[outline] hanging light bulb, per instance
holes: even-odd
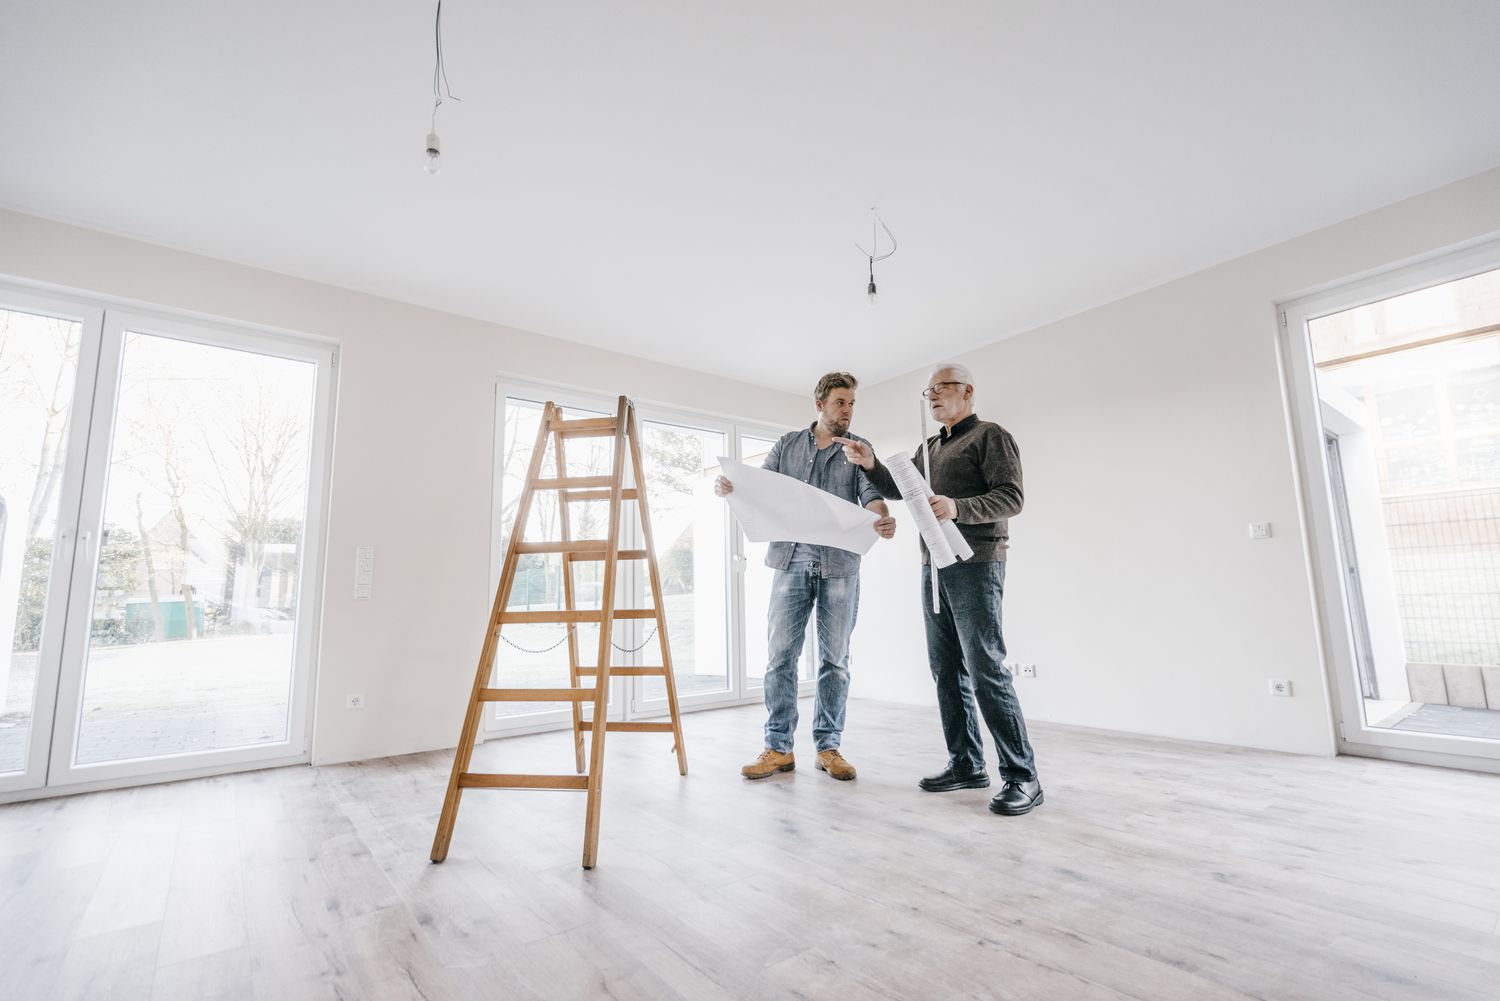
[[[872,248],[868,251],[856,244],[857,249],[866,256],[869,268],[869,275],[867,287],[867,305],[873,307],[877,305],[877,288],[873,271],[874,263],[887,259],[895,253],[897,248],[894,236],[879,216],[876,208],[872,207]],[[878,238],[882,229],[890,243],[890,250],[884,253],[879,253]]]
[[[431,115],[430,130],[426,137],[424,169],[427,174],[434,175],[440,173],[442,167],[440,138],[436,132],[436,116],[445,98],[459,100],[452,94],[448,86],[442,45],[441,24],[441,0],[436,3],[434,38],[433,108]]]

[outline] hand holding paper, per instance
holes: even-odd
[[[787,541],[829,546],[864,555],[879,538],[876,513],[792,477],[755,467],[720,456],[718,460],[733,488],[724,496],[751,542]]]
[[[895,455],[887,462],[887,466],[911,513],[913,520],[927,545],[933,566],[941,569],[972,556],[973,551],[951,520],[937,521],[929,500],[934,496],[920,473],[905,455]]]

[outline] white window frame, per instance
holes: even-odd
[[[257,768],[309,762],[322,621],[332,446],[336,405],[338,344],[331,340],[268,327],[143,306],[127,300],[41,286],[43,294],[29,283],[0,282],[0,305],[11,303],[21,310],[40,303],[57,316],[87,316],[80,350],[78,387],[59,517],[54,566],[67,569],[51,581],[48,607],[67,611],[47,623],[45,642],[58,629],[55,663],[39,664],[29,765],[20,783],[0,779],[0,802],[212,775]],[[308,361],[317,366],[309,464],[307,511],[297,611],[293,674],[285,740],[249,746],[81,765],[74,763],[93,599],[94,563],[102,521],[125,332],[130,331]],[[41,738],[44,701],[47,727]],[[65,601],[49,604],[61,593]]]
[[[497,378],[491,513],[491,595],[498,586],[504,554],[500,541],[508,526],[500,524],[504,475],[505,409],[507,397],[543,402],[549,399],[562,407],[614,413],[619,395],[502,373]],[[737,522],[729,518],[730,531],[726,532],[726,619],[728,686],[724,691],[678,696],[682,713],[762,702],[763,686],[746,684],[745,640],[746,628],[764,628],[764,624],[744,622],[745,537]],[[727,455],[739,460],[741,434],[774,441],[788,430],[763,421],[746,419],[634,398],[638,421],[671,424],[724,435]],[[645,678],[612,677],[609,719],[628,720],[658,718],[669,713],[666,698],[645,699]],[[571,725],[571,709],[499,718],[486,712],[482,732],[486,738],[565,729]],[[799,696],[811,695],[816,687],[813,680],[799,681]],[[639,653],[621,658],[632,663]]]
[[[1343,578],[1311,341],[1307,325],[1314,319],[1500,268],[1500,241],[1491,240],[1431,257],[1279,305],[1277,346],[1290,437],[1294,455],[1303,542],[1314,599],[1320,658],[1331,696],[1339,753],[1500,772],[1500,740],[1369,727],[1365,720],[1347,586]]]
[[[80,550],[78,520],[83,477],[104,313],[98,304],[40,294],[30,289],[0,284],[0,309],[73,320],[81,325],[77,364],[63,479],[60,488],[44,623],[32,697],[32,716],[24,770],[0,776],[0,803],[12,798],[6,794],[43,788],[46,784],[57,704],[56,694],[62,667],[69,594]],[[11,650],[0,651],[0,670],[10,671]],[[16,615],[16,608],[4,608],[0,614]]]

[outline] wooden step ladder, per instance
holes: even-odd
[[[572,789],[587,792],[582,866],[593,869],[597,856],[606,732],[672,732],[680,775],[687,775],[687,763],[647,497],[638,424],[633,403],[621,395],[615,417],[564,420],[561,408],[549,401],[545,405],[511,533],[431,853],[432,862],[442,862],[447,856],[462,792],[465,788]],[[476,773],[469,770],[484,705],[493,702],[569,702],[571,709],[576,775]],[[507,624],[556,623],[567,626],[570,688],[489,688],[501,631]],[[562,554],[564,610],[516,611],[507,609],[521,555]],[[614,676],[661,676],[665,682],[670,722],[619,722],[606,720],[609,679]],[[617,620],[653,619],[660,644],[662,665],[645,667],[612,665],[613,625]],[[613,437],[613,461],[610,475],[569,477],[565,441],[584,437]],[[621,560],[646,562],[654,608],[615,608],[617,570]],[[561,540],[528,542],[523,538],[535,495],[544,490],[557,492]],[[574,539],[571,534],[568,508],[571,503],[607,500],[610,506],[606,539]],[[600,609],[578,609],[573,577],[574,563],[603,562]],[[644,549],[620,549],[620,519],[625,501],[636,502]],[[576,626],[581,623],[599,623],[599,651],[595,666],[581,666]],[[556,477],[540,477],[549,436],[554,446]],[[625,485],[627,444],[634,485]],[[585,766],[585,734],[591,734],[587,770]],[[583,704],[593,705],[592,719],[584,719]]]

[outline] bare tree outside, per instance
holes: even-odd
[[[258,379],[239,382],[232,387],[233,413],[225,409],[214,435],[204,429],[201,442],[210,459],[205,468],[213,473],[209,486],[223,511],[227,537],[234,539],[241,565],[252,581],[259,581],[265,568],[267,545],[282,543],[285,537],[285,515],[305,494],[307,478],[307,437],[309,429],[305,415],[297,413],[281,394],[272,391],[262,380]]]

